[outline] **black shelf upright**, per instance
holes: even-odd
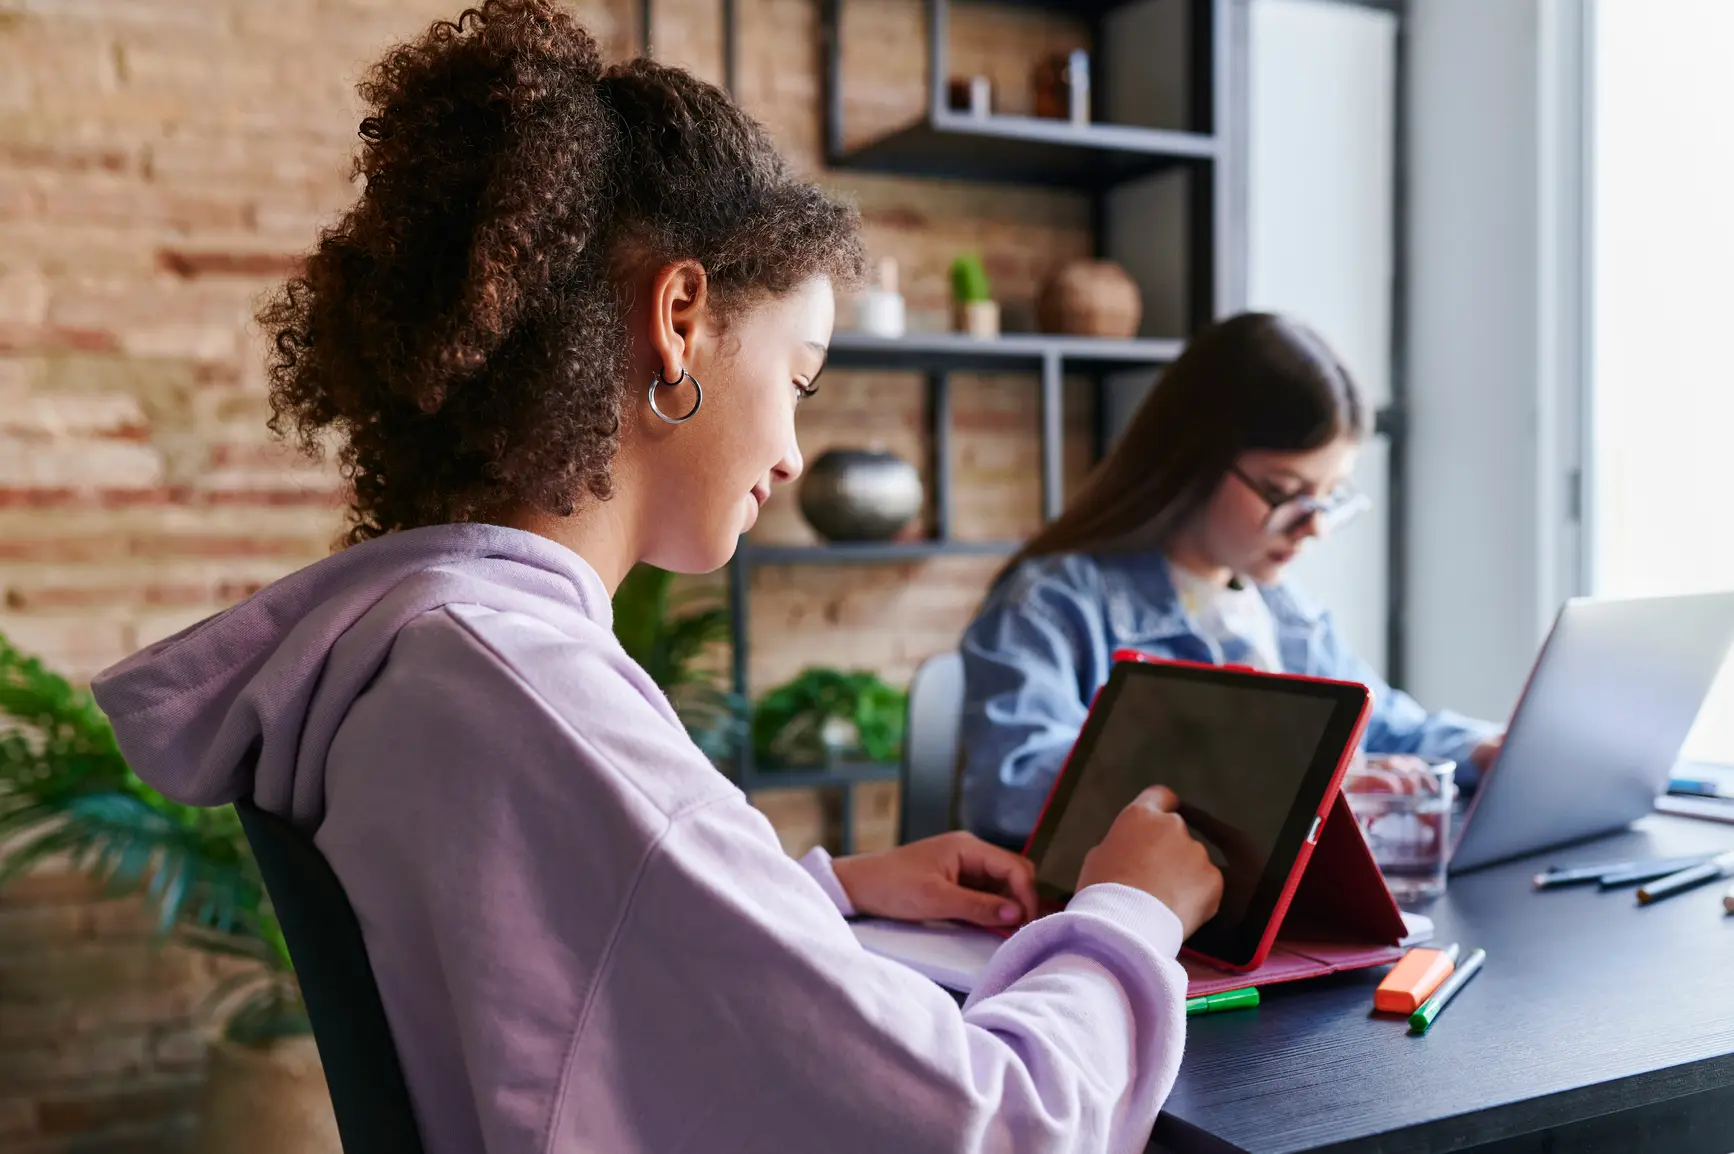
[[[1162,6],[1181,17],[1186,32],[1172,65],[1185,73],[1184,125],[1160,127],[1101,118],[1084,124],[1014,115],[971,116],[946,107],[951,0],[926,0],[926,34],[930,61],[927,110],[916,122],[870,142],[846,147],[842,74],[843,0],[821,0],[825,151],[831,168],[909,177],[1063,188],[1088,196],[1096,253],[1125,262],[1139,278],[1139,252],[1171,241],[1185,249],[1183,331],[1117,341],[1021,332],[984,340],[953,333],[913,333],[895,340],[844,331],[834,335],[829,363],[838,368],[916,371],[924,374],[932,485],[931,536],[921,540],[867,544],[759,545],[744,538],[728,574],[734,689],[745,697],[749,690],[751,572],[757,566],[805,564],[908,564],[948,555],[1010,555],[1019,543],[957,540],[953,535],[949,373],[960,371],[1033,373],[1039,381],[1043,518],[1056,516],[1063,505],[1063,388],[1068,374],[1085,375],[1097,388],[1097,454],[1108,446],[1107,383],[1114,374],[1152,373],[1173,360],[1189,332],[1240,306],[1245,224],[1235,202],[1239,140],[1233,108],[1237,0],[996,0],[1000,7],[1045,8],[1089,24],[1093,110],[1113,114],[1116,104],[1109,66],[1110,24],[1132,9]],[[854,785],[897,777],[895,766],[855,765],[787,772],[757,767],[749,747],[734,767],[742,789],[835,788],[841,791],[842,852],[851,850]],[[1117,189],[1176,174],[1184,176],[1186,203],[1175,238],[1151,239],[1142,218],[1115,201]],[[735,43],[733,4],[726,5],[725,46]]]

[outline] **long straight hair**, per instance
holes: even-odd
[[[1120,439],[1057,518],[1038,531],[999,573],[996,583],[1031,558],[1069,552],[1104,553],[1149,547],[1164,540],[1210,498],[1238,457],[1248,451],[1304,452],[1322,447],[1341,437],[1361,438],[1368,432],[1369,416],[1363,395],[1338,357],[1315,331],[1291,319],[1271,313],[1243,313],[1210,325],[1195,335],[1145,398]]]

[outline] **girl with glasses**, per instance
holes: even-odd
[[[1371,505],[1348,480],[1371,418],[1364,397],[1340,361],[1316,333],[1286,317],[1248,312],[1199,332],[1151,391],[1118,443],[1062,514],[1033,537],[1002,571],[962,641],[966,681],[962,815],[967,826],[988,840],[1015,847],[1025,840],[1119,648],[1134,648],[1159,657],[1359,681],[1373,690],[1375,707],[1364,744],[1368,750],[1457,759],[1460,781],[1489,765],[1500,741],[1496,728],[1445,712],[1431,713],[1388,685],[1341,641],[1328,613],[1283,581],[1286,568],[1310,542],[1346,525]]]

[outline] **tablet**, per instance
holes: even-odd
[[[1181,815],[1224,873],[1224,893],[1218,914],[1187,941],[1188,950],[1234,969],[1261,965],[1366,722],[1371,697],[1364,685],[1152,659],[1122,653],[1100,691],[1024,851],[1036,864],[1036,885],[1044,903],[1063,904],[1074,891],[1085,854],[1101,840],[1120,811],[1148,786],[1163,784],[1179,795]]]

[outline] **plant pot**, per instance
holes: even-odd
[[[890,452],[858,449],[830,449],[811,464],[800,486],[799,501],[803,516],[820,535],[829,541],[878,541],[892,538],[920,512],[925,495],[918,471],[910,464]]]
[[[262,1048],[241,1045],[218,1036],[211,1039],[208,1050],[208,1071],[201,1104],[199,1131],[191,1154],[343,1154],[325,1076],[312,1036],[283,1039]]]
[[[990,300],[978,301],[956,302],[954,320],[957,331],[974,337],[988,339],[997,337],[1000,332],[1000,311],[998,302]]]

